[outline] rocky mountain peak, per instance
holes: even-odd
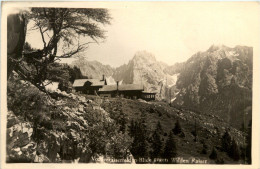
[[[122,80],[125,84],[129,83],[138,84],[143,84],[145,88],[146,91],[153,92],[157,93],[158,98],[165,98],[165,90],[166,86],[171,86],[176,83],[176,79],[175,75],[174,77],[170,75],[166,72],[164,70],[168,65],[162,62],[156,60],[156,58],[153,54],[146,51],[138,51],[134,56],[132,60],[131,59],[127,65],[125,65],[121,66],[115,70],[114,75],[113,73],[113,78],[120,81]]]
[[[151,62],[155,62],[157,61],[154,55],[153,54],[146,51],[140,51],[136,52],[132,60],[136,62],[148,62],[146,63]]]
[[[199,52],[191,57],[187,62],[185,62],[177,81],[177,87],[180,91],[176,98],[175,103],[182,106],[196,109],[203,112],[217,114],[225,119],[237,128],[239,128],[242,122],[245,111],[251,107],[252,83],[252,69],[253,47],[237,46],[234,48],[230,48],[223,45],[212,45],[206,52]],[[230,120],[235,118],[237,120]]]

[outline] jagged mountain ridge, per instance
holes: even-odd
[[[247,124],[251,117],[252,99],[252,83],[253,51],[253,47],[239,46],[232,48],[224,46],[217,46],[213,45],[206,52],[198,52],[185,62],[176,84],[177,87],[180,91],[174,102],[177,105],[194,109],[207,113],[218,115],[239,129],[244,120]]]
[[[146,91],[155,92],[157,93],[158,98],[163,98],[167,97],[167,89],[169,88],[176,83],[176,78],[170,75],[164,71],[168,66],[168,65],[162,62],[157,61],[154,55],[145,51],[140,51],[135,54],[135,55],[132,60],[129,61],[128,64],[125,64],[117,68],[116,69],[113,75],[113,78],[120,81],[121,79],[125,84],[130,83],[138,84],[142,84],[146,87],[145,88]]]

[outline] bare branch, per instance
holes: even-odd
[[[43,43],[44,43],[44,48],[46,48],[46,42],[44,36],[44,34],[42,30],[41,26],[39,26],[40,31]]]
[[[55,56],[58,58],[68,58],[82,51],[88,47],[87,45],[93,43],[97,43],[95,42],[89,42],[82,44],[78,44],[77,49],[73,50],[70,52],[64,54],[60,56]]]

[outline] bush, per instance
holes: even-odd
[[[72,86],[71,82],[63,80],[59,82],[58,89],[62,90],[60,91],[66,91],[64,92],[71,93],[72,91]]]
[[[112,136],[107,149],[108,149],[108,154],[117,159],[121,159],[126,158],[130,155],[128,151],[131,146],[132,142],[132,140],[126,133],[118,132],[116,130],[115,135]]]

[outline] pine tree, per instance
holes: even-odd
[[[176,135],[182,132],[182,130],[178,119],[175,124],[175,126],[173,130],[173,133]]]
[[[229,154],[230,154],[231,142],[231,140],[232,142],[231,137],[228,131],[226,131],[222,137],[222,150],[228,153]]]
[[[140,122],[135,122],[134,127],[133,137],[134,139],[131,150],[131,152],[135,158],[147,158],[148,156],[148,149],[149,147],[148,142],[146,125],[145,125],[144,121]]]
[[[173,158],[177,156],[177,150],[175,141],[173,135],[172,131],[170,131],[168,138],[165,144],[164,152],[163,154],[165,158],[167,158],[169,163],[172,162],[171,158]]]
[[[232,138],[232,143],[230,151],[230,156],[233,160],[238,161],[240,159],[240,155],[238,146],[235,140],[233,139]]]
[[[213,148],[211,154],[210,153],[209,158],[214,160],[217,159],[217,153],[214,147]]]
[[[151,152],[151,159],[157,158],[161,156],[160,155],[162,147],[162,143],[159,132],[158,131],[158,127],[154,132],[152,136],[151,147],[152,151]]]

